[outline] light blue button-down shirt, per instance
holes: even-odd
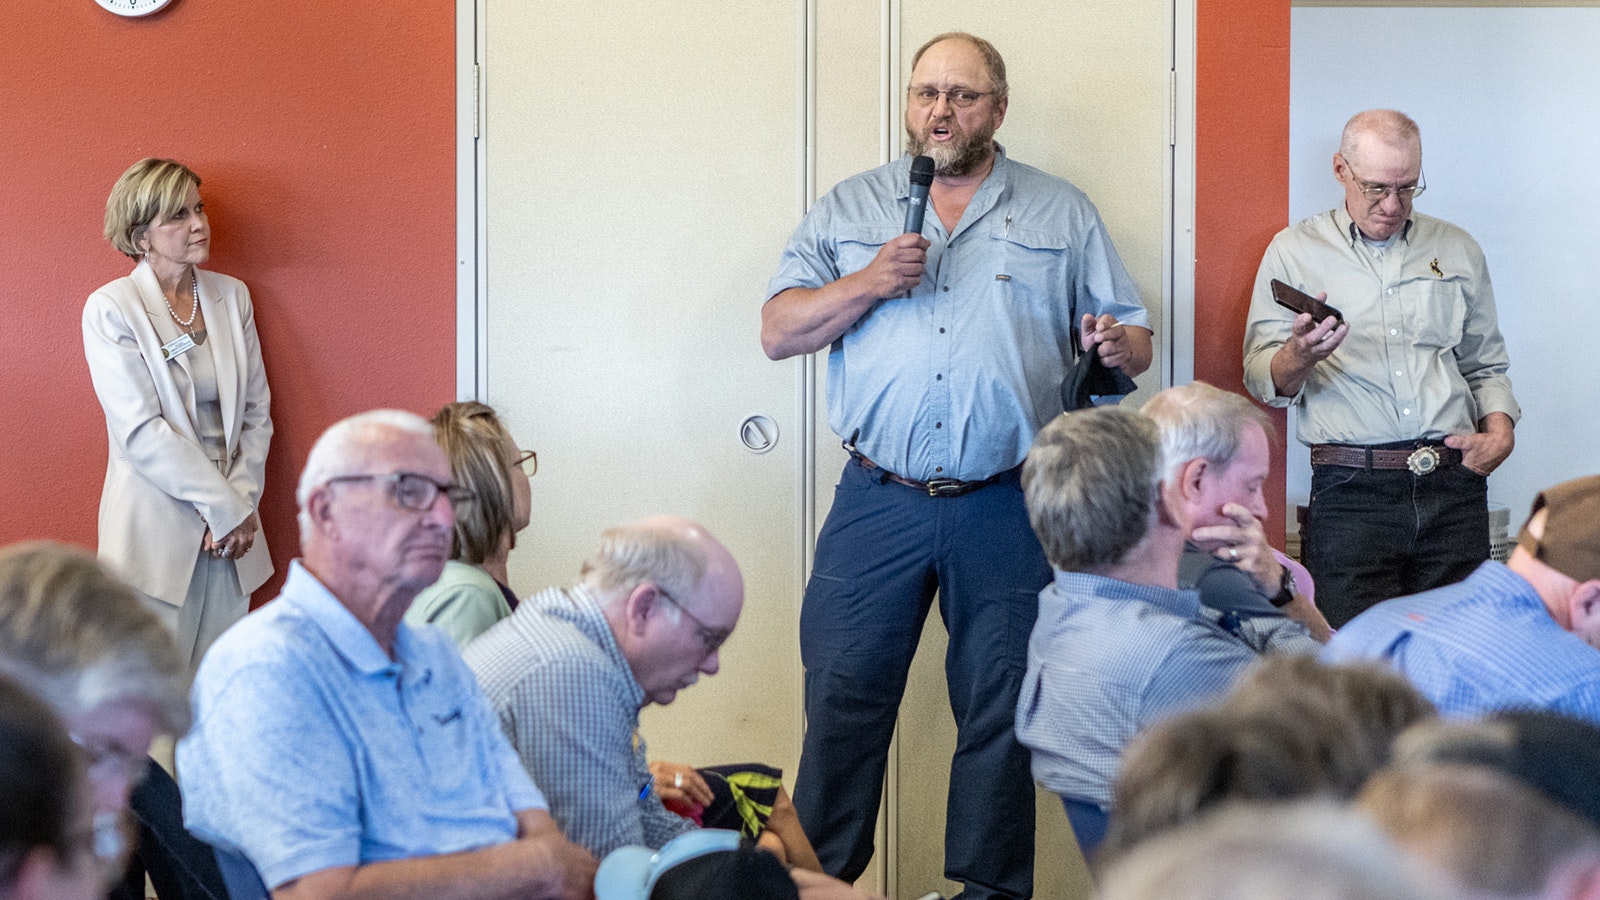
[[[829,426],[879,465],[907,478],[979,480],[1021,464],[1038,430],[1061,411],[1060,387],[1071,356],[1078,316],[1110,313],[1122,322],[1148,328],[1148,316],[1092,202],[1071,183],[1008,159],[1003,149],[952,233],[933,215],[926,216],[922,233],[930,242],[923,279],[908,297],[880,300],[830,347],[828,387]],[[884,243],[902,233],[909,192],[909,155],[846,180],[817,202],[792,235],[768,288],[768,298],[792,287],[817,288],[866,267]]]
[[[1600,725],[1600,651],[1559,626],[1529,582],[1498,561],[1486,561],[1463,582],[1378,604],[1339,629],[1322,653],[1323,661],[1384,660],[1407,678],[1447,716],[1469,717],[1509,708],[1538,708],[1564,713]]]
[[[532,784],[450,638],[436,628],[399,626],[392,660],[365,627],[296,560],[278,599],[229,630],[206,654],[191,694],[196,723],[176,751],[188,828],[203,839],[242,851],[271,888],[322,869],[480,849],[512,840],[518,833],[516,811],[547,808],[542,793]]]

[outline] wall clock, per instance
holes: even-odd
[[[128,17],[138,17],[151,14],[167,6],[172,0],[95,0],[99,6],[115,14]]]

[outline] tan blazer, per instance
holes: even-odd
[[[258,508],[272,426],[269,415],[270,394],[260,354],[248,289],[240,280],[214,272],[195,270],[208,336],[207,344],[170,360],[162,360],[162,342],[152,322],[170,316],[153,271],[142,261],[129,276],[109,283],[89,296],[82,319],[85,351],[95,391],[105,414],[110,447],[98,521],[100,558],[138,590],[178,606],[184,602],[206,527],[220,540]],[[193,421],[195,405],[188,359],[194,352],[214,352],[228,461],[226,473],[220,472],[201,447]],[[248,594],[266,581],[273,569],[264,537],[259,531],[250,551],[236,561],[240,592]]]

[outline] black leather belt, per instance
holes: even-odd
[[[1315,444],[1310,447],[1310,458],[1312,465],[1328,465],[1369,470],[1408,470],[1417,475],[1426,475],[1440,468],[1459,465],[1462,460],[1461,451],[1438,444],[1420,442],[1412,447],[1395,447],[1327,444]]]
[[[925,492],[932,497],[957,497],[996,483],[1020,469],[1020,466],[1001,472],[982,480],[974,481],[964,481],[947,478],[938,478],[923,482],[903,477],[884,469],[846,444],[845,448],[864,469],[876,470],[882,473],[888,481]]]

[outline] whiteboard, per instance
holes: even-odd
[[[1592,51],[1600,31],[1600,8],[1451,8],[1295,7],[1292,13],[1289,221],[1293,222],[1333,207],[1342,195],[1330,168],[1342,126],[1352,113],[1374,107],[1396,108],[1412,116],[1421,127],[1427,192],[1415,202],[1418,211],[1454,222],[1475,236],[1486,254],[1511,363],[1512,384],[1523,411],[1513,455],[1489,478],[1490,501],[1509,506],[1513,537],[1538,490],[1569,478],[1600,473],[1600,335],[1600,110],[1600,56]],[[1311,472],[1304,448],[1290,440],[1288,477],[1289,508],[1307,501]]]

